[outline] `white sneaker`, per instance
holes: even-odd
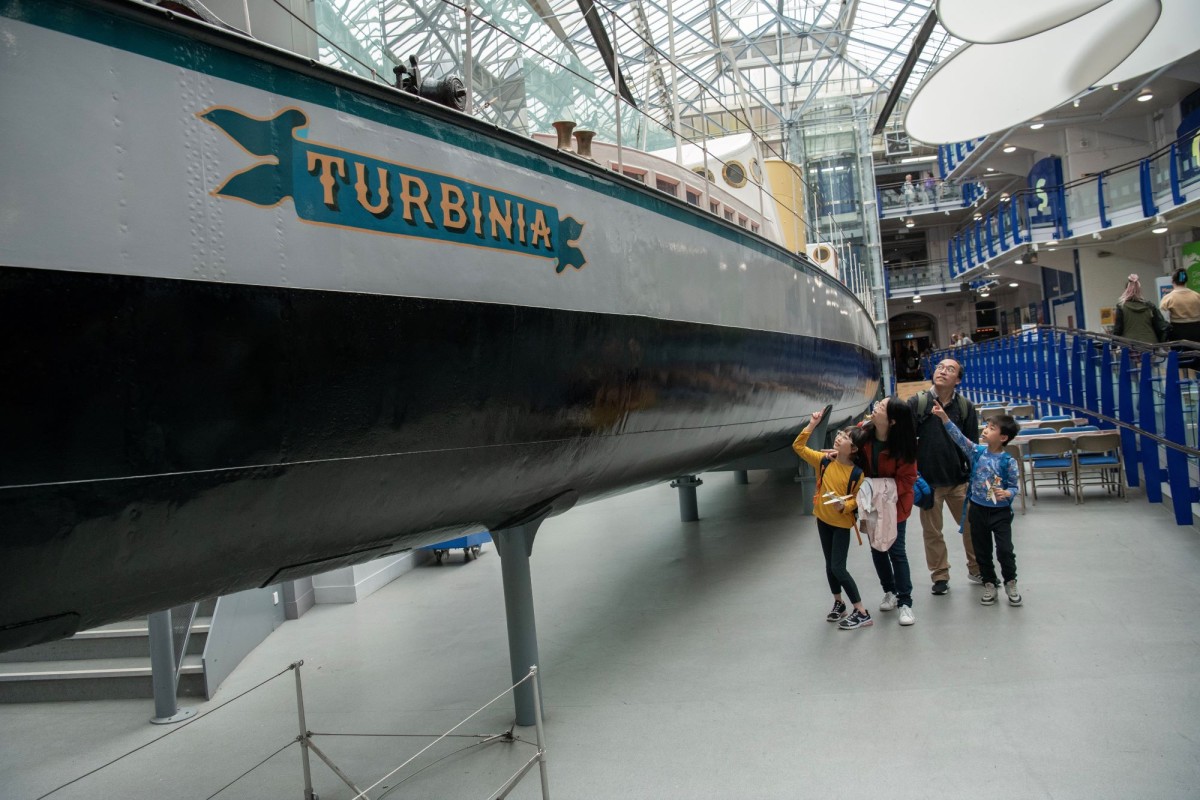
[[[902,626],[912,626],[915,622],[915,615],[910,606],[901,606],[899,613],[899,624]]]
[[[897,606],[897,598],[895,594],[891,592],[887,592],[884,596],[880,604],[880,611],[887,612],[894,610]]]

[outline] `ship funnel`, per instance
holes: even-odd
[[[594,160],[592,154],[592,141],[597,132],[584,129],[578,129],[574,133],[577,144],[576,151],[582,157]]]
[[[569,120],[552,121],[552,125],[557,132],[558,139],[557,148],[561,150],[571,150],[571,135],[576,123]]]

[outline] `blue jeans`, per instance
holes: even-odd
[[[898,605],[912,607],[912,587],[910,569],[905,547],[905,536],[907,520],[897,523],[897,538],[888,551],[880,552],[872,549],[871,553],[876,571],[884,591],[896,594],[898,599]]]

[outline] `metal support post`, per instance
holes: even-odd
[[[304,784],[304,800],[318,800],[313,790],[309,757],[309,749],[310,743],[306,723],[300,669],[303,663],[302,659],[292,665],[295,675],[295,680],[299,728],[299,735],[297,739],[300,743],[301,756]]]
[[[744,470],[736,470],[734,473],[735,484],[740,485],[748,485],[749,483],[748,471]]]
[[[539,517],[531,522],[491,532],[501,559],[502,575],[508,633],[512,682],[516,684],[528,674],[530,664],[539,664],[539,659],[529,561],[535,535],[544,517]],[[535,690],[531,684],[541,679],[538,675],[514,689],[514,700],[517,725],[524,726],[534,725],[536,721]]]
[[[1178,353],[1172,349],[1167,357],[1164,387],[1164,434],[1167,439],[1179,445],[1187,446],[1178,368]],[[1173,510],[1178,525],[1191,525],[1193,521],[1192,507],[1193,495],[1190,484],[1188,457],[1183,451],[1168,447],[1166,454],[1169,485],[1171,489]]]
[[[196,712],[192,709],[178,709],[176,697],[177,675],[174,651],[171,616],[170,609],[161,611],[148,614],[148,627],[153,689],[155,708],[155,715],[149,721],[154,724],[172,724],[194,716]]]
[[[543,723],[543,712],[538,677],[538,667],[536,663],[529,668],[533,676],[530,681],[533,690],[535,710],[536,730],[536,737],[541,785],[543,800],[548,800],[549,796],[545,741]]]
[[[1153,435],[1157,433],[1156,415],[1153,386],[1152,361],[1149,351],[1142,354],[1138,401],[1139,407],[1137,425],[1144,433]],[[1145,482],[1145,490],[1147,501],[1154,503],[1161,503],[1163,499],[1162,492],[1162,470],[1160,466],[1158,444],[1148,436],[1142,435],[1140,445],[1140,454]]]
[[[697,500],[696,487],[702,485],[702,481],[694,475],[684,475],[671,482],[670,487],[678,489],[679,504],[681,521],[690,522],[699,520]]]

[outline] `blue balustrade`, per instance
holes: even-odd
[[[1181,378],[1178,352],[1158,346],[1145,349],[1105,335],[1041,326],[1033,329],[942,354],[934,353],[935,361],[948,354],[966,364],[966,376],[960,388],[976,402],[1032,403],[1038,416],[1065,412],[1108,430],[1118,429],[1124,458],[1124,477],[1130,487],[1143,486],[1148,502],[1163,503],[1165,483],[1169,487],[1173,511],[1178,525],[1193,524],[1193,504],[1200,503],[1200,489],[1193,459],[1200,457],[1200,443],[1196,442],[1197,403],[1192,392],[1192,381]]]

